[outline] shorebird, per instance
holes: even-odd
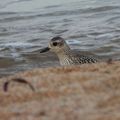
[[[83,51],[83,54],[78,53],[78,51],[72,50],[66,42],[62,37],[57,36],[57,37],[52,38],[49,43],[48,47],[44,48],[40,50],[40,53],[42,53],[46,52],[50,50],[52,52],[53,52],[58,56],[60,64],[63,66],[66,65],[74,65],[81,64],[90,63],[94,63],[98,61],[97,58],[93,57],[89,55],[85,55]]]

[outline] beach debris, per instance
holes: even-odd
[[[14,78],[10,80],[5,82],[3,86],[3,89],[6,93],[8,90],[9,84],[12,82],[16,82],[28,85],[31,89],[33,91],[35,91],[34,87],[26,80],[22,78]]]
[[[113,63],[113,59],[111,58],[107,60],[107,64],[112,64]]]

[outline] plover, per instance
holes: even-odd
[[[40,53],[42,53],[46,52],[50,50],[52,52],[53,52],[58,56],[60,63],[62,66],[67,65],[74,65],[81,64],[90,63],[94,63],[98,61],[99,60],[95,57],[94,57],[87,55],[78,53],[78,51],[72,50],[66,42],[62,37],[57,36],[57,37],[52,38],[49,43],[48,47],[44,48],[40,50]]]

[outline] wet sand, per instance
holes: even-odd
[[[120,118],[120,64],[120,60],[115,62],[102,63],[92,64],[87,64],[79,66],[59,67],[39,69],[35,69],[30,71],[26,71],[21,73],[16,74],[12,76],[0,79],[0,118],[3,120],[57,120],[113,120],[119,120]],[[3,92],[3,84],[8,81],[14,78],[20,78],[25,79],[34,86],[35,90],[36,91],[32,91],[29,86],[24,84],[18,83],[10,83],[9,87],[8,92]]]

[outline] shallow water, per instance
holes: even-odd
[[[97,1],[99,0],[70,0],[65,2],[64,0],[59,1],[57,0],[50,0],[52,1],[45,0],[44,2],[41,0],[1,0],[0,3],[0,77],[4,75],[8,75],[12,74],[16,72],[39,67],[46,67],[58,65],[57,57],[51,53],[41,54],[39,52],[40,49],[48,45],[48,41],[53,37],[59,35],[65,38],[72,48],[75,49],[92,52],[100,56],[109,57],[116,59],[120,59],[120,0],[111,0],[107,1],[103,0]]]

